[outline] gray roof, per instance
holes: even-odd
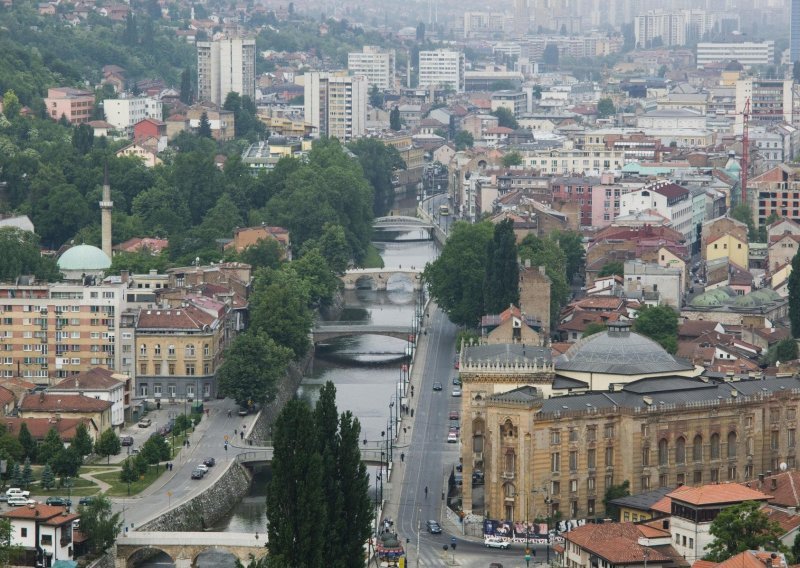
[[[616,322],[609,325],[609,329],[578,341],[563,354],[556,359],[556,370],[628,375],[685,371],[693,369],[693,365],[675,358],[656,342],[642,335],[630,332],[626,322]]]
[[[520,344],[487,344],[466,347],[464,353],[464,360],[474,362],[484,361],[488,362],[527,363],[549,364],[551,361],[551,352],[549,348]]]
[[[509,391],[493,395],[488,398],[493,401],[526,404],[530,404],[542,401],[542,394],[540,390],[535,387],[526,385]]]
[[[628,507],[640,510],[649,511],[652,506],[668,494],[676,489],[673,487],[662,487],[655,490],[635,495],[631,495],[614,499],[609,502],[622,507]]]

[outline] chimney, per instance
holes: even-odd
[[[773,491],[777,490],[777,478],[773,477],[772,479],[771,477],[771,490]]]
[[[540,274],[544,276],[546,275],[546,270],[544,265],[542,265],[538,267]]]
[[[43,391],[40,392],[40,398],[39,396],[40,403],[43,403],[45,399],[45,392]]]

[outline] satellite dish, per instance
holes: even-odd
[[[788,467],[786,462],[781,462],[779,467],[782,472],[784,472],[786,471]]]

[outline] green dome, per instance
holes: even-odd
[[[57,262],[59,269],[64,270],[84,271],[85,270],[93,271],[98,270],[105,270],[111,266],[111,259],[99,248],[89,245],[84,244],[72,247],[62,254],[59,258]]]
[[[691,305],[695,307],[714,307],[722,305],[722,302],[714,295],[709,292],[708,293],[704,293],[697,296],[691,300]]]
[[[761,304],[758,300],[758,298],[754,298],[751,293],[747,295],[739,296],[733,302],[735,306],[740,307],[755,307]]]

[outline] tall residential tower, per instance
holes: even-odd
[[[227,95],[231,92],[235,92],[242,96],[248,96],[255,103],[255,70],[256,48],[255,39],[237,38],[230,38],[207,42],[197,42],[198,72],[198,99],[202,102],[212,102],[220,106],[224,105]]]

